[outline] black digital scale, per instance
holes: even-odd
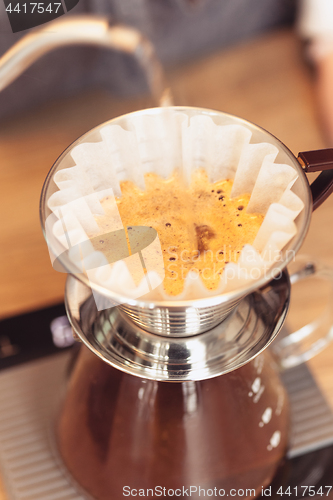
[[[73,340],[63,304],[54,306],[0,321],[0,469],[8,500],[84,500],[88,498],[70,478],[61,464],[53,441],[52,428],[60,399],[65,390],[66,374],[78,347]],[[290,448],[287,457],[281,465],[272,484],[266,488],[260,498],[284,499],[289,498],[302,499],[333,498],[333,414],[307,366],[303,365],[284,371],[283,378],[289,394],[292,424]]]

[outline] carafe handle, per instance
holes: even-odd
[[[310,187],[313,200],[313,210],[319,207],[328,197],[333,191],[333,148],[328,148],[326,149],[300,152],[298,156],[298,160],[304,171],[308,173],[321,171],[321,173],[312,183]]]
[[[315,278],[324,280],[329,282],[331,286],[328,303],[323,313],[318,317],[298,330],[278,340],[273,344],[272,348],[279,361],[280,366],[284,369],[290,368],[298,365],[310,359],[323,350],[333,339],[333,268],[328,267],[318,261],[306,256],[297,256],[289,267],[290,275],[290,280],[292,285],[303,280]]]

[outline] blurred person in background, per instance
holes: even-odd
[[[81,0],[67,16],[85,13],[111,16],[114,21],[136,27],[154,43],[159,58],[164,65],[177,64],[205,55],[211,52],[252,38],[257,35],[276,28],[294,24],[301,37],[309,42],[307,52],[316,69],[318,101],[329,140],[333,145],[333,0]],[[0,117],[3,118],[56,97],[65,97],[89,88],[103,88],[123,97],[141,93],[146,90],[143,73],[131,56],[92,47],[69,47],[49,54],[37,62],[16,81],[0,93]],[[4,53],[27,32],[13,34],[5,10],[4,4],[0,1],[0,55]]]

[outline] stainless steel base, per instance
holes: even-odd
[[[275,339],[283,324],[288,310],[290,294],[290,285],[288,273],[284,272],[280,278],[272,281],[263,287],[244,297],[223,321],[213,328],[199,335],[171,337],[152,333],[142,329],[117,307],[98,311],[90,289],[71,276],[67,279],[65,299],[68,318],[76,334],[85,345],[105,362],[131,375],[159,381],[171,381],[202,380],[218,376],[234,370],[247,363],[265,349]],[[188,308],[182,315],[196,315],[195,309]]]

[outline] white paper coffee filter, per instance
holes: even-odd
[[[274,163],[279,151],[274,145],[267,143],[251,144],[251,130],[241,125],[216,125],[211,117],[199,115],[191,118],[177,110],[165,109],[153,115],[129,115],[126,119],[126,130],[118,125],[109,124],[99,130],[100,138],[98,142],[82,143],[74,147],[70,153],[76,165],[56,172],[53,179],[59,189],[48,199],[48,206],[56,217],[54,223],[47,225],[49,245],[59,247],[68,252],[72,263],[89,277],[90,282],[129,299],[145,296],[151,300],[179,300],[203,298],[231,291],[259,279],[278,260],[285,245],[295,236],[297,229],[294,220],[304,208],[303,202],[291,189],[297,177],[297,171],[289,165]],[[264,220],[252,245],[244,245],[237,264],[227,263],[217,290],[208,290],[197,273],[191,271],[186,277],[182,294],[170,297],[163,289],[164,269],[162,251],[158,236],[138,252],[110,263],[103,254],[95,251],[89,239],[103,235],[98,225],[98,216],[105,214],[100,201],[107,196],[114,201],[110,214],[110,231],[115,231],[115,237],[124,238],[123,227],[115,198],[121,196],[120,182],[128,179],[144,189],[144,174],[151,171],[167,179],[177,167],[181,173],[185,183],[189,183],[194,169],[205,168],[211,182],[233,178],[232,198],[247,193],[251,194],[247,212],[264,214]]]

